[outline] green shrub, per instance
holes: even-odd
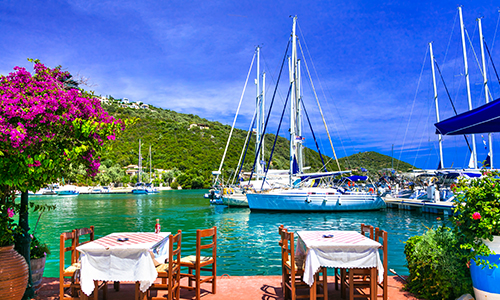
[[[170,186],[172,189],[178,189],[179,185],[176,181],[175,181],[171,183]]]
[[[449,228],[442,226],[436,230],[430,229],[421,236],[416,236],[412,237],[406,242],[404,251],[406,258],[410,274],[407,280],[406,289],[414,294],[429,300],[440,299],[455,299],[466,293],[472,294],[472,284],[470,276],[470,272],[467,266],[467,260],[461,256],[462,249],[458,246],[457,238]]]

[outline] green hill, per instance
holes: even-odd
[[[151,106],[147,109],[132,109],[115,103],[110,105],[103,104],[103,108],[116,117],[122,119],[136,119],[135,123],[127,128],[127,130],[117,136],[110,151],[102,155],[103,160],[106,164],[124,166],[132,164],[138,164],[138,143],[141,138],[142,147],[143,166],[146,168],[149,148],[151,145],[153,169],[171,170],[175,168],[179,170],[180,178],[184,187],[209,187],[211,178],[211,172],[218,169],[226,144],[231,127],[217,122],[212,122],[192,114],[183,114]],[[391,166],[391,158],[374,152],[366,152],[339,159],[342,169],[365,168],[372,172]],[[247,133],[245,130],[235,129],[224,163],[223,171],[226,178],[234,172],[238,162]],[[289,169],[289,141],[282,137],[278,137],[271,165],[271,169]],[[305,165],[310,167],[310,172],[315,172],[321,170],[321,160],[318,153],[310,149],[305,149]],[[255,136],[252,134],[252,140],[248,148],[243,170],[251,171],[254,162]],[[266,134],[265,138],[266,156],[267,162],[275,138],[275,134]],[[336,163],[328,157],[324,157],[324,161],[331,161],[327,168],[330,172],[337,169]],[[406,169],[412,167],[408,164],[400,162]],[[197,184],[190,184],[193,180]]]
[[[371,173],[376,173],[382,170],[394,168],[396,170],[405,172],[411,169],[415,169],[415,167],[405,162],[395,159],[393,159],[389,156],[385,155],[372,151],[367,151],[354,154],[350,156],[338,159],[340,164],[343,169],[358,169],[365,168]]]

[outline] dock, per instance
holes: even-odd
[[[387,197],[383,197],[384,200],[388,208],[393,208],[403,210],[414,210],[426,213],[430,213],[439,214],[447,216],[453,214],[454,203],[450,201],[445,201],[433,202],[423,201],[415,199],[399,198]]]
[[[201,300],[232,300],[230,299],[260,300],[264,299],[271,300],[279,300],[283,299],[283,293],[281,285],[282,276],[230,276],[226,274],[217,277],[217,287],[216,294],[211,294],[211,284],[201,284]],[[388,300],[419,300],[419,298],[404,290],[404,281],[396,276],[388,276]],[[34,299],[39,300],[54,300],[59,299],[59,278],[44,278],[40,289]],[[126,282],[120,284],[120,291],[114,291],[112,282],[108,284],[107,300],[133,300],[135,295],[135,284]],[[335,280],[333,276],[328,276],[328,299],[341,299],[340,290],[335,290]],[[195,292],[181,289],[180,299],[196,299]],[[354,294],[363,294],[366,290],[356,290]],[[158,296],[166,298],[165,293],[159,291]],[[103,299],[103,294],[101,290],[99,293],[99,299]],[[180,281],[182,285],[188,282],[183,282],[186,278]],[[347,288],[347,300],[349,292]]]

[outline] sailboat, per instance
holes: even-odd
[[[264,139],[263,133],[264,121],[265,93],[265,71],[261,76],[260,71],[260,51],[261,47],[257,45],[255,52],[257,58],[256,69],[256,77],[255,81],[256,87],[256,104],[254,117],[252,119],[251,123],[245,143],[244,143],[240,160],[236,169],[239,169],[247,142],[250,143],[249,136],[252,131],[252,127],[255,118],[256,127],[255,129],[256,137],[256,141],[255,154],[257,162],[257,168],[256,173],[257,181],[262,175],[263,167],[261,163],[264,157],[264,149],[263,145]],[[248,207],[248,203],[245,191],[240,185],[229,184],[228,187],[223,188],[222,191],[221,202],[225,205],[232,207]],[[240,174],[234,174],[235,179]],[[257,145],[261,144],[260,150]]]
[[[301,125],[301,110],[300,67],[300,62],[297,58],[297,47],[296,24],[297,17],[294,16],[292,30],[292,53],[289,61],[291,106],[290,129],[290,166],[288,187],[248,192],[246,196],[251,210],[298,211],[344,211],[377,210],[385,207],[385,202],[372,190],[368,192],[351,189],[345,189],[337,185],[333,179],[337,176],[342,175],[348,171],[313,173],[303,173],[303,152]]]
[[[141,140],[139,140],[139,157],[138,162],[139,160],[138,171],[138,177],[137,182],[134,188],[132,191],[133,194],[143,194],[158,193],[158,192],[155,188],[151,187],[151,183],[147,184],[146,184],[141,181],[142,167],[141,143]],[[149,154],[150,166],[151,164],[151,146],[149,150]],[[151,166],[150,168],[150,174],[151,172]]]

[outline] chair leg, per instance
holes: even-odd
[[[93,298],[94,300],[98,300],[99,284],[99,282],[98,281],[94,281],[94,285]]]
[[[118,281],[114,281],[113,285],[115,290],[116,291],[118,292],[120,288],[120,282]]]
[[[145,293],[141,291],[140,290],[140,283],[137,281],[135,284],[135,300],[146,300],[147,298],[147,290]]]
[[[201,277],[200,272],[198,269],[196,272],[196,283],[195,281],[196,289],[196,300],[200,300],[201,288],[201,283],[200,285]]]
[[[346,285],[345,280],[346,282],[346,276],[347,270],[343,268],[341,270],[340,268],[341,277],[340,281],[341,287],[341,298],[345,299],[346,297]]]
[[[354,280],[352,269],[349,273],[349,299],[354,299],[354,283],[353,278]]]
[[[215,265],[213,265],[212,274],[213,277],[212,282],[212,293],[215,294],[216,294],[216,280],[217,276],[216,273],[216,269]]]
[[[317,278],[316,277],[311,287],[310,288],[310,299],[312,300],[316,300],[316,292],[317,284],[317,280],[316,280]],[[316,275],[315,278],[317,275],[316,273]]]
[[[193,270],[192,268],[188,268],[188,274],[192,275],[190,276],[188,276],[188,286],[192,287],[193,278],[192,274],[193,276]]]
[[[323,268],[323,299],[326,300],[328,299],[328,288],[327,271],[327,267]]]

